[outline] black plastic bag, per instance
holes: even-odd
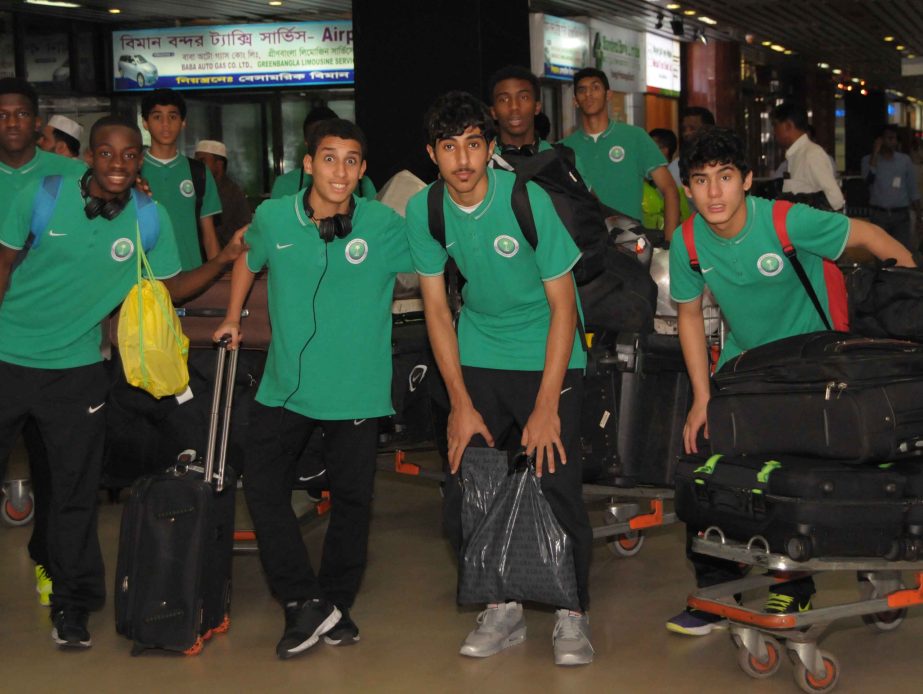
[[[498,603],[510,600],[539,602],[561,608],[579,610],[572,542],[560,526],[543,494],[531,463],[523,454],[510,463],[506,452],[487,448],[468,448],[463,459],[460,473],[464,490],[462,513],[464,545],[459,571],[458,600],[460,604]]]

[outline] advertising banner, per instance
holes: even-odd
[[[612,90],[617,92],[632,93],[644,91],[642,84],[643,66],[643,34],[634,31],[592,19],[589,24],[592,39],[594,66],[606,73]]]
[[[538,13],[531,16],[532,55],[533,73],[552,79],[570,81],[576,72],[589,64],[589,29],[585,24]]]
[[[647,92],[663,94],[669,96],[679,96],[681,87],[680,62],[680,45],[679,41],[648,33],[646,37],[646,78]]]
[[[274,87],[328,84],[352,84],[354,80],[353,33],[351,21],[295,22],[237,25],[184,27],[113,32],[113,62],[114,90],[119,91],[134,91],[158,88],[189,89]]]

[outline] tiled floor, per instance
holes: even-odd
[[[269,597],[255,554],[235,557],[233,619],[229,633],[212,640],[198,658],[155,654],[130,657],[130,643],[115,633],[111,603],[90,618],[94,647],[86,652],[58,652],[52,644],[46,609],[39,607],[33,589],[33,571],[25,549],[30,528],[0,528],[0,692],[171,692],[500,692],[507,694],[522,692],[793,692],[792,668],[787,661],[773,678],[758,682],[744,675],[735,664],[735,651],[725,631],[699,639],[671,635],[663,627],[664,620],[680,609],[693,579],[684,559],[682,526],[652,531],[638,557],[618,560],[600,542],[592,566],[593,608],[591,612],[596,661],[589,667],[566,669],[553,666],[551,649],[552,613],[527,609],[528,637],[526,643],[483,661],[457,656],[459,644],[473,624],[477,611],[455,607],[455,573],[450,553],[440,535],[440,497],[435,483],[384,472],[378,476],[368,572],[353,614],[363,633],[360,645],[339,649],[320,644],[302,657],[281,663],[272,650],[282,630],[282,611]],[[822,643],[840,659],[842,671],[838,692],[920,692],[923,667],[919,644],[923,636],[923,613],[911,616],[895,633],[875,633],[854,618],[838,624]],[[121,507],[105,504],[101,508],[101,537],[110,577],[114,566]],[[819,576],[820,605],[849,600],[855,593],[854,574]],[[318,553],[324,525],[317,522],[304,530],[313,557]]]

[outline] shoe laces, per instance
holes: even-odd
[[[580,639],[584,637],[583,631],[580,629],[582,617],[581,615],[564,610],[557,611],[558,617],[553,634],[553,638],[569,639]]]
[[[488,608],[479,613],[477,620],[479,632],[489,632],[496,631],[502,622],[507,616],[509,609],[504,603],[497,606]]]
[[[769,612],[785,613],[789,610],[794,598],[789,595],[778,593],[770,592],[764,605],[764,611]]]

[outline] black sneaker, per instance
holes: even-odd
[[[276,650],[278,657],[282,659],[287,659],[305,651],[314,645],[320,637],[332,629],[340,620],[340,611],[332,604],[323,600],[313,600],[302,602],[290,602],[285,605],[285,630],[281,639],[277,645]]]
[[[88,648],[92,645],[90,635],[87,628],[88,616],[88,611],[82,608],[69,606],[55,610],[52,615],[53,626],[52,637],[56,644],[64,648]]]
[[[333,628],[324,635],[324,640],[327,644],[335,646],[344,646],[356,644],[360,640],[358,626],[351,620],[347,607],[339,608],[341,614],[341,618]]]

